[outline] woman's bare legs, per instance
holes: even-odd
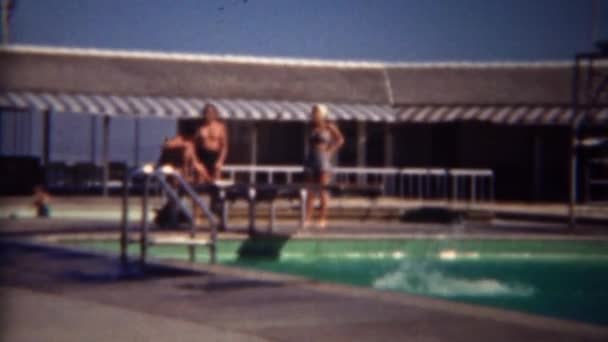
[[[306,219],[304,224],[304,228],[308,228],[312,219],[314,207],[314,201],[316,196],[316,192],[313,188],[313,186],[310,186],[308,190],[308,194],[306,202]],[[311,185],[315,184],[311,181],[307,182]]]
[[[322,190],[320,193],[320,209],[319,228],[325,229],[327,225],[327,209],[329,201],[330,196],[328,190]],[[323,172],[320,178],[320,186],[327,186],[330,181],[330,174],[327,172]]]

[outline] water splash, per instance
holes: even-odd
[[[376,279],[373,283],[373,287],[377,289],[390,290],[397,290],[417,294],[444,297],[496,297],[500,296],[523,297],[528,297],[534,295],[534,288],[523,284],[512,283],[510,284],[492,278],[470,279],[450,276],[439,270],[430,263],[406,260],[396,270],[388,273]]]

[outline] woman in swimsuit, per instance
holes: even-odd
[[[331,158],[344,143],[344,138],[337,126],[327,120],[327,107],[321,104],[317,104],[313,106],[311,113],[311,130],[309,138],[309,152],[306,159],[304,167],[305,172],[308,183],[317,186],[327,186],[331,178]],[[320,196],[320,209],[319,228],[323,229],[326,227],[327,207],[329,199],[329,194],[327,190],[322,190],[316,189],[310,189],[307,201],[307,211],[306,226],[310,226],[310,221],[312,217],[314,201],[316,196]]]

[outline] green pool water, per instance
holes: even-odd
[[[318,280],[368,287],[388,291],[401,291],[413,294],[515,310],[554,317],[604,325],[608,325],[608,241],[523,240],[431,239],[351,240],[290,240],[278,238],[258,238],[243,241],[221,240],[218,246],[218,260],[223,264],[303,276]],[[158,246],[151,249],[152,256],[159,258],[187,259],[187,249],[180,246]],[[117,241],[87,242],[64,242],[69,245],[107,251],[118,251]],[[198,256],[199,262],[207,262],[207,252],[202,248]],[[137,254],[137,246],[132,246],[130,253]]]

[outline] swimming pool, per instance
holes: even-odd
[[[398,291],[419,295],[521,311],[553,317],[604,325],[608,324],[608,241],[574,240],[447,239],[437,238],[395,239],[291,239],[277,237],[242,240],[220,240],[218,247],[218,261],[223,264],[302,276],[312,279],[374,288],[379,290]],[[158,246],[151,249],[152,255],[158,258],[187,259],[187,249],[179,246]],[[118,251],[118,243],[114,241],[71,241],[68,245],[107,251]],[[206,263],[207,253],[201,251],[198,259]],[[134,254],[138,246],[132,246]]]

